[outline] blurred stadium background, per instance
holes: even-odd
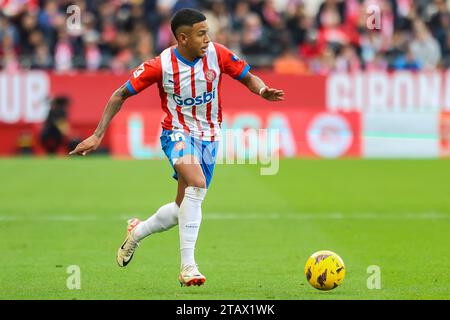
[[[64,1],[0,0],[0,235],[0,249],[5,260],[0,275],[0,298],[52,298],[257,299],[431,299],[449,299],[449,268],[450,166],[450,57],[450,0],[236,0],[232,1],[158,0]],[[113,122],[97,153],[106,156],[67,159],[67,150],[92,133],[112,92],[127,80],[130,70],[174,43],[170,28],[171,13],[183,7],[199,8],[206,14],[213,40],[225,44],[252,65],[252,70],[273,87],[284,89],[287,100],[273,105],[247,92],[243,86],[227,77],[223,78],[222,100],[224,129],[268,128],[281,130],[279,174],[263,177],[255,165],[218,166],[204,209],[204,223],[199,241],[198,260],[209,282],[197,292],[176,290],[178,266],[177,232],[166,232],[144,244],[126,271],[115,267],[114,254],[123,237],[125,218],[136,215],[143,219],[172,198],[175,188],[168,161],[138,161],[132,159],[164,159],[159,140],[161,111],[156,87],[128,100]],[[308,287],[301,271],[308,255],[323,248],[338,252],[347,264],[347,277],[342,287],[325,295]],[[382,269],[382,290],[368,290],[366,268],[374,263]],[[66,267],[75,264],[82,269],[82,290],[68,290]],[[80,28],[68,27],[75,19],[79,8]],[[240,270],[233,279],[226,278],[231,270]],[[250,140],[240,146],[249,149]]]
[[[288,141],[282,151],[285,156],[310,156],[329,157],[352,156],[375,157],[438,157],[450,154],[450,20],[449,1],[375,0],[321,0],[174,1],[140,0],[132,1],[70,1],[2,0],[0,19],[0,91],[0,132],[3,137],[0,155],[23,153],[42,154],[42,126],[48,118],[46,134],[61,130],[65,145],[78,141],[92,131],[110,94],[127,79],[130,70],[174,43],[170,28],[170,17],[174,11],[184,7],[193,7],[202,10],[207,16],[213,40],[225,44],[249,62],[255,73],[260,73],[270,85],[286,89],[286,102],[272,106],[250,95],[229,94],[243,89],[226,77],[224,85],[225,127],[233,128],[249,126],[263,127],[282,126]],[[113,154],[144,158],[160,156],[158,141],[158,122],[150,120],[160,116],[159,99],[154,88],[152,94],[146,93],[131,100],[105,139],[103,151]],[[126,139],[132,125],[143,125],[148,146],[134,139]],[[44,150],[54,152],[51,140]],[[57,122],[57,130],[47,128]],[[74,21],[79,23],[78,27],[68,26]],[[134,123],[129,118],[131,114],[136,115]],[[48,117],[50,109],[55,111]]]

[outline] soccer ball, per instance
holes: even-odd
[[[323,250],[324,251],[319,251],[313,254],[307,259],[304,271],[309,284],[315,288],[321,290],[330,290],[335,288],[341,284],[345,276],[345,266],[343,261],[335,252]]]

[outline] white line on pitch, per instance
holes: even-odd
[[[344,220],[346,219],[359,220],[443,220],[450,219],[450,214],[431,212],[425,212],[421,213],[382,213],[364,213],[356,214],[334,213],[281,213],[248,213],[244,214],[234,213],[203,213],[203,219],[208,220]],[[32,216],[14,215],[4,215],[0,214],[0,221],[58,221],[62,222],[95,221],[115,221],[126,220],[136,215],[128,215],[124,214],[119,216],[115,216],[81,215],[54,215],[50,216],[37,214]],[[147,218],[145,215],[139,215],[143,218]]]

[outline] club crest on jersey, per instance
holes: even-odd
[[[216,78],[216,73],[213,69],[209,69],[207,70],[206,70],[205,74],[205,78],[207,82],[213,82]]]

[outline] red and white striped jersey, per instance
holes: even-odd
[[[158,85],[162,108],[166,115],[162,123],[163,128],[169,130],[184,130],[194,137],[206,141],[213,141],[219,139],[222,119],[222,113],[220,91],[222,72],[236,79],[241,79],[246,75],[250,67],[246,62],[240,59],[227,48],[219,44],[210,42],[206,54],[192,62],[186,60],[178,52],[176,47],[167,48],[158,57],[144,62],[134,70],[126,84],[130,92],[136,94],[155,83]]]

